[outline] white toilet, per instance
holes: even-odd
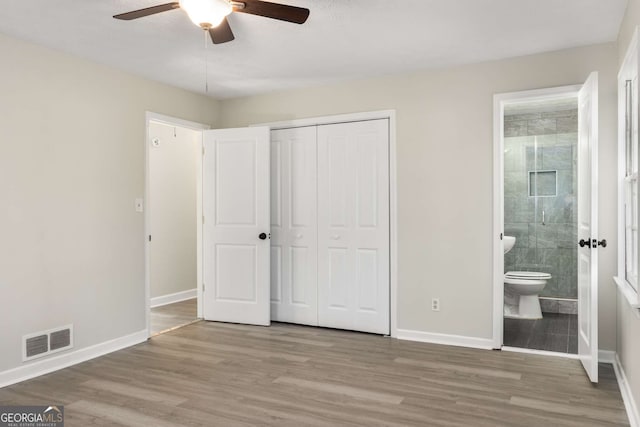
[[[543,317],[538,296],[544,288],[551,275],[547,273],[520,271],[507,272],[504,277],[504,317],[509,318],[532,319],[540,319]],[[505,255],[515,246],[516,238],[512,236],[504,236],[503,241]]]
[[[507,272],[504,277],[505,298],[504,309],[504,317],[510,318],[531,319],[540,319],[543,317],[538,296],[542,291],[546,285],[547,281],[551,279],[551,275],[547,273],[523,271],[516,271],[512,272]]]

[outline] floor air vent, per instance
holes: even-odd
[[[36,358],[42,357],[54,353],[68,349],[73,347],[73,324],[62,327],[23,336],[23,361],[27,361]]]

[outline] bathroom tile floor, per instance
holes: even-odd
[[[578,347],[577,332],[577,315],[571,314],[549,313],[543,313],[543,319],[534,320],[516,319],[504,318],[504,346],[568,353],[577,354]]]

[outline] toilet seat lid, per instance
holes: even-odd
[[[538,280],[545,279],[550,279],[551,275],[547,273],[538,272],[522,271],[513,271],[511,272],[507,272],[505,275],[506,278],[521,279],[534,279]]]

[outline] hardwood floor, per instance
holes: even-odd
[[[26,382],[0,389],[0,403],[5,404],[64,404],[67,426],[268,426],[402,426],[612,426],[629,425],[612,368],[608,365],[600,365],[601,382],[596,386],[590,385],[578,360],[517,353],[469,349],[404,341],[372,335],[275,323],[269,328],[205,322],[201,321],[158,336],[145,343]]]
[[[153,308],[151,310],[151,317],[150,321],[151,325],[151,336],[193,322],[197,317],[197,298],[191,299],[162,306]]]

